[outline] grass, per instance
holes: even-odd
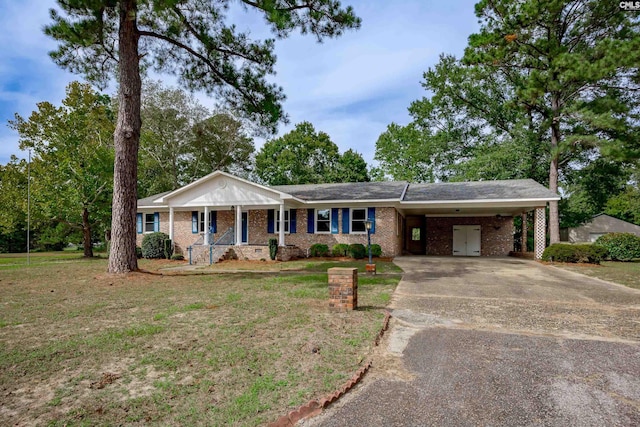
[[[58,253],[48,256],[39,254],[42,262],[2,268],[3,261],[17,257],[0,255],[0,382],[3,386],[0,425],[148,425],[262,425],[313,398],[321,397],[342,385],[365,360],[383,320],[383,310],[401,276],[389,274],[374,277],[360,276],[358,294],[360,309],[347,313],[328,313],[326,268],[336,265],[332,262],[300,261],[278,264],[282,268],[300,271],[266,275],[259,273],[161,276],[141,273],[118,276],[107,275],[105,259],[86,260],[58,258]],[[154,271],[166,263],[141,260],[141,268]],[[379,263],[386,272],[398,272],[391,263]]]
[[[627,286],[636,289],[640,289],[640,260],[632,262],[614,262],[610,261],[601,263],[601,265],[579,265],[563,264],[559,266],[568,270],[609,281]]]
[[[206,270],[217,271],[260,271],[269,272],[292,271],[321,272],[326,273],[327,268],[338,267],[358,268],[359,273],[364,273],[368,260],[334,260],[330,258],[311,258],[313,259],[298,260],[286,262],[262,261],[226,261],[208,266]],[[378,259],[374,258],[373,261],[376,264],[377,272],[381,274],[398,274],[402,272],[400,268],[386,259]]]
[[[37,265],[45,263],[57,263],[71,261],[77,261],[83,259],[83,255],[82,252],[74,251],[61,251],[57,252],[35,252],[28,255],[26,253],[10,254],[0,254],[0,270],[20,268],[26,267],[29,262],[32,265]],[[101,254],[95,254],[98,256]]]

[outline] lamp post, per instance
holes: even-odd
[[[376,268],[375,263],[374,265],[372,261],[371,242],[371,230],[373,222],[368,219],[364,221],[364,222],[367,233],[368,241],[368,251],[369,261],[367,265],[366,266],[366,272],[369,273],[375,274],[376,272]]]

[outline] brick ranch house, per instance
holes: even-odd
[[[336,243],[368,243],[364,222],[367,218],[372,221],[372,242],[380,245],[384,256],[392,257],[405,254],[472,256],[504,256],[513,250],[513,216],[533,211],[535,216],[535,256],[539,259],[545,246],[545,207],[550,200],[559,200],[559,196],[533,180],[516,180],[423,184],[403,182],[377,182],[268,186],[257,184],[221,171],[216,171],[179,189],[138,200],[137,227],[139,246],[145,233],[160,231],[169,235],[177,251],[196,262],[206,263],[219,257],[231,246],[240,259],[269,259],[268,240],[275,237],[279,242],[278,257],[282,259],[306,255],[312,243],[325,243],[331,248]]]

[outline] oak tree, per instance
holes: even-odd
[[[32,176],[33,216],[35,223],[43,225],[49,235],[56,228],[60,231],[82,230],[84,257],[93,257],[92,240],[95,226],[99,225],[104,229],[108,228],[110,215],[109,202],[112,193],[113,171],[113,135],[115,116],[110,98],[95,91],[87,84],[73,82],[67,87],[65,99],[59,107],[47,102],[38,102],[37,109],[26,119],[17,114],[10,124],[19,134],[20,149],[33,149]]]

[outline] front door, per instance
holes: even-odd
[[[243,211],[241,215],[242,215],[241,220],[242,224],[241,241],[242,244],[247,244],[248,242],[248,213],[247,211]]]
[[[426,253],[425,216],[407,216],[405,232],[406,249],[410,254],[421,255],[425,255]]]
[[[480,225],[453,225],[453,256],[480,256],[481,252],[481,229]]]

